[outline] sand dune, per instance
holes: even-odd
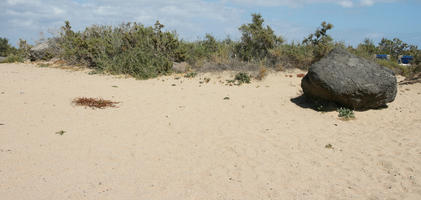
[[[272,73],[264,80],[241,86],[227,86],[221,83],[230,77],[230,73],[214,74],[202,74],[192,79],[183,78],[175,79],[177,75],[142,81],[101,75],[88,75],[86,71],[73,71],[51,68],[42,68],[27,64],[0,64],[0,200],[33,199],[142,199],[153,200],[206,199],[233,199],[244,200],[267,199],[421,199],[421,84],[399,86],[398,98],[386,109],[355,112],[356,119],[349,121],[338,120],[337,112],[323,113],[299,106],[290,100],[300,95],[300,79],[295,76],[298,71]],[[71,103],[74,97],[100,97],[120,102],[119,107],[96,110],[75,106]],[[206,77],[212,78],[209,83],[198,83]],[[55,134],[61,130],[65,131],[64,135]],[[293,73],[293,79],[284,76]],[[329,143],[333,148],[326,148]]]

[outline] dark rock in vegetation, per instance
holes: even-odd
[[[42,42],[36,45],[29,50],[29,56],[31,61],[42,60],[48,60],[52,58],[58,54],[59,49],[57,43],[58,42],[54,39],[49,39],[49,40]]]
[[[33,61],[43,59],[41,58],[45,57],[46,52],[49,47],[49,46],[48,42],[45,42],[38,44],[34,46],[34,47],[30,49],[30,60]]]
[[[304,94],[308,97],[330,101],[355,109],[363,109],[376,108],[384,106],[388,103],[394,101],[397,91],[397,81],[394,73],[389,69],[381,66],[376,63],[356,56],[350,53],[346,50],[342,48],[335,48],[325,57],[311,66],[307,74],[302,80],[301,84]]]

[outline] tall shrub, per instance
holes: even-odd
[[[333,47],[334,46],[332,37],[331,36],[327,34],[327,31],[333,28],[333,25],[329,23],[323,22],[322,21],[321,26],[322,27],[317,28],[315,32],[311,34],[306,38],[304,39],[302,43],[309,46],[309,48],[312,48],[315,59],[314,61],[318,60],[327,54]]]
[[[16,48],[12,46],[9,44],[9,40],[6,38],[0,38],[0,56],[5,57],[11,54],[17,53],[16,52]]]
[[[263,27],[264,20],[260,14],[252,14],[252,23],[242,25],[239,29],[242,34],[241,40],[236,47],[236,51],[239,57],[244,61],[260,60],[264,58],[268,55],[269,50],[274,48],[282,43],[283,39],[280,37],[276,36],[270,26]]]
[[[157,21],[153,27],[146,27],[140,24],[134,23],[123,24],[117,27],[107,26],[92,26],[87,28],[82,32],[74,32],[71,28],[70,23],[66,21],[59,40],[62,50],[61,55],[63,59],[73,64],[83,64],[95,69],[115,73],[129,74],[137,78],[146,79],[170,72],[174,61],[184,61],[186,56],[186,51],[182,48],[175,32],[163,31],[164,26]]]

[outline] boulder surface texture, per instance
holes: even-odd
[[[309,97],[319,99],[335,102],[341,105],[355,109],[366,109],[382,107],[391,102],[395,99],[397,91],[397,81],[394,72],[387,68],[381,66],[373,61],[357,57],[346,50],[342,48],[335,48],[326,56],[311,66],[305,77],[303,77],[301,84],[304,94]]]

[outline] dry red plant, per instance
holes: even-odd
[[[296,77],[301,78],[305,76],[306,75],[302,73],[296,75],[298,76]]]
[[[80,98],[75,98],[73,101],[74,104],[80,106],[84,106],[94,108],[98,108],[102,109],[108,107],[116,107],[116,104],[120,103],[118,102],[114,102],[109,100],[105,100],[101,98],[96,98],[78,97]]]

